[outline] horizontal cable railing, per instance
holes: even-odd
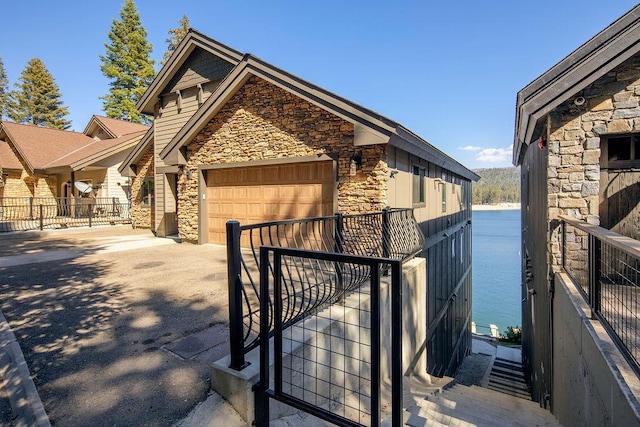
[[[120,202],[118,198],[75,198],[53,197],[2,197],[0,201],[0,232],[21,231],[50,228],[61,228],[81,226],[90,226],[104,224],[131,223],[130,207],[128,201]]]
[[[263,246],[278,247],[404,260],[414,256],[423,249],[424,237],[416,222],[411,209],[388,209],[381,212],[358,215],[347,215],[337,214],[333,216],[281,221],[242,226],[234,220],[227,223],[227,249],[229,269],[229,298],[231,365],[234,369],[241,369],[245,366],[244,353],[258,346],[260,333],[259,248]],[[339,265],[320,261],[311,262],[301,265],[297,283],[293,283],[285,300],[283,322],[291,322],[299,319],[339,300],[345,294],[359,287],[369,279],[368,270],[355,266],[346,270]],[[269,325],[270,335],[273,331],[273,325]]]
[[[593,316],[601,321],[638,374],[640,374],[640,321],[638,317],[640,313],[640,242],[594,225],[562,215],[562,248],[564,269],[578,286],[592,310]]]

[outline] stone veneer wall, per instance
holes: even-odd
[[[187,147],[187,164],[184,168],[196,176],[198,165],[240,162],[327,154],[338,160],[338,210],[346,214],[381,210],[387,203],[387,186],[388,176],[385,145],[353,147],[354,125],[292,94],[257,77],[251,77],[194,139]],[[197,179],[185,180],[180,179],[178,200],[178,220],[180,237],[188,241],[198,241],[198,194]],[[349,176],[350,159],[354,153],[362,153],[362,170],[354,177]]]
[[[7,172],[8,176],[5,178],[4,197],[33,197],[33,186],[31,186],[22,178],[28,176],[24,171],[22,172]]]
[[[549,209],[548,220],[552,222],[558,220],[559,215],[567,215],[581,219],[593,224],[599,224],[600,162],[600,135],[634,132],[640,132],[640,55],[636,55],[557,108],[549,116],[548,153],[548,201]],[[559,271],[561,262],[560,235],[560,228],[552,226],[551,233],[550,262],[554,272]],[[583,236],[570,230],[567,236],[567,252],[586,250],[587,243]],[[583,106],[575,106],[574,101],[579,95],[587,99]],[[532,146],[528,149],[538,149]]]
[[[135,177],[133,177],[131,185],[131,208],[132,226],[135,228],[145,228],[154,229],[154,206],[141,206],[141,190],[143,178],[154,177],[154,156],[153,145],[151,145],[142,156],[140,160],[137,164],[137,172]]]

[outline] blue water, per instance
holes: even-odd
[[[508,326],[521,326],[521,306],[520,245],[521,239],[520,228],[520,210],[496,210],[494,211],[474,211],[472,215],[473,259],[473,308],[472,319],[478,325],[496,324],[499,328],[500,332],[504,332]],[[489,333],[487,329],[478,328],[478,333]]]

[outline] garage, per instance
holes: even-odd
[[[316,161],[316,162],[281,164],[235,168],[215,168],[207,171],[207,217],[208,243],[226,244],[226,222],[232,219],[237,220],[243,225],[278,220],[330,215],[334,213],[334,170],[332,161]]]

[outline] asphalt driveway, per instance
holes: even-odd
[[[207,396],[211,363],[228,353],[227,332],[226,249],[220,246],[200,246],[154,238],[149,231],[120,226],[49,233],[0,235],[0,308],[19,342],[44,406],[53,426],[161,426],[170,425],[186,416],[193,407]],[[191,349],[181,357],[168,349],[179,348],[180,343],[205,334],[211,343],[205,350]],[[0,410],[6,411],[6,405],[0,404]]]

